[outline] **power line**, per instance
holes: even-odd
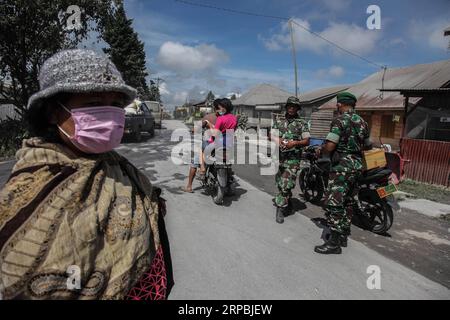
[[[237,10],[226,8],[211,5],[200,3],[182,0],[175,0],[175,2],[183,3],[189,5],[201,7],[223,11],[240,14],[254,16],[268,18],[280,20],[289,20],[288,18],[277,16],[267,15],[250,12]]]
[[[361,59],[366,62],[382,69],[386,67],[387,66],[381,65],[372,61],[349,50],[344,48],[328,39],[313,31],[306,27],[299,24],[294,20],[292,20],[293,23],[314,35],[334,46],[339,49],[353,56]]]
[[[358,58],[370,64],[383,69],[387,68],[387,66],[379,64],[370,60],[347,49],[346,49],[332,41],[313,31],[307,27],[302,25],[298,23],[294,20],[289,18],[277,16],[267,15],[245,11],[243,11],[232,9],[215,6],[201,3],[194,2],[183,0],[174,0],[177,2],[189,5],[194,6],[212,9],[233,13],[238,14],[260,17],[275,19],[280,20],[287,21],[291,20],[294,24],[325,41],[331,45],[346,53]]]

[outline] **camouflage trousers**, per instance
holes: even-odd
[[[294,189],[296,184],[297,174],[300,168],[300,161],[296,159],[292,160],[287,160],[279,163],[279,168],[277,173],[275,177],[276,185],[278,189],[278,194],[276,195],[274,200],[277,207],[284,207],[288,205],[288,201],[292,196],[292,189]]]
[[[325,212],[328,224],[331,230],[339,232],[339,233],[349,235],[350,231],[353,211],[357,203],[354,199],[355,193],[357,191],[355,187],[359,172],[330,172],[327,193],[325,203]]]

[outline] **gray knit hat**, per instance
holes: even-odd
[[[30,97],[28,103],[28,108],[39,108],[44,100],[60,93],[110,92],[117,92],[125,94],[129,104],[136,96],[136,90],[125,84],[120,73],[112,62],[106,57],[102,56],[91,50],[79,49],[61,51],[46,60],[41,69],[39,75],[40,91]]]

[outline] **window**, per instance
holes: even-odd
[[[141,106],[141,108],[145,116],[150,116],[150,112],[151,113],[149,109],[148,108],[145,103],[142,103]]]
[[[383,115],[381,121],[380,137],[390,138],[394,138],[395,136],[395,123],[393,120],[393,116],[394,115],[391,114],[387,115]]]

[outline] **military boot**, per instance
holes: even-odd
[[[328,240],[326,240],[324,244],[320,246],[316,246],[314,250],[315,252],[323,254],[341,254],[342,250],[341,248],[340,235],[339,233],[335,231],[331,231],[331,232],[330,236]]]
[[[340,234],[339,238],[341,247],[347,247],[347,241],[348,237],[347,234]]]
[[[282,207],[277,207],[276,210],[276,222],[280,224],[284,223],[284,211]]]
[[[348,240],[348,236],[352,235],[351,234],[351,233],[350,229],[345,229],[343,233],[341,234],[340,235],[340,239],[341,247],[347,247]]]

